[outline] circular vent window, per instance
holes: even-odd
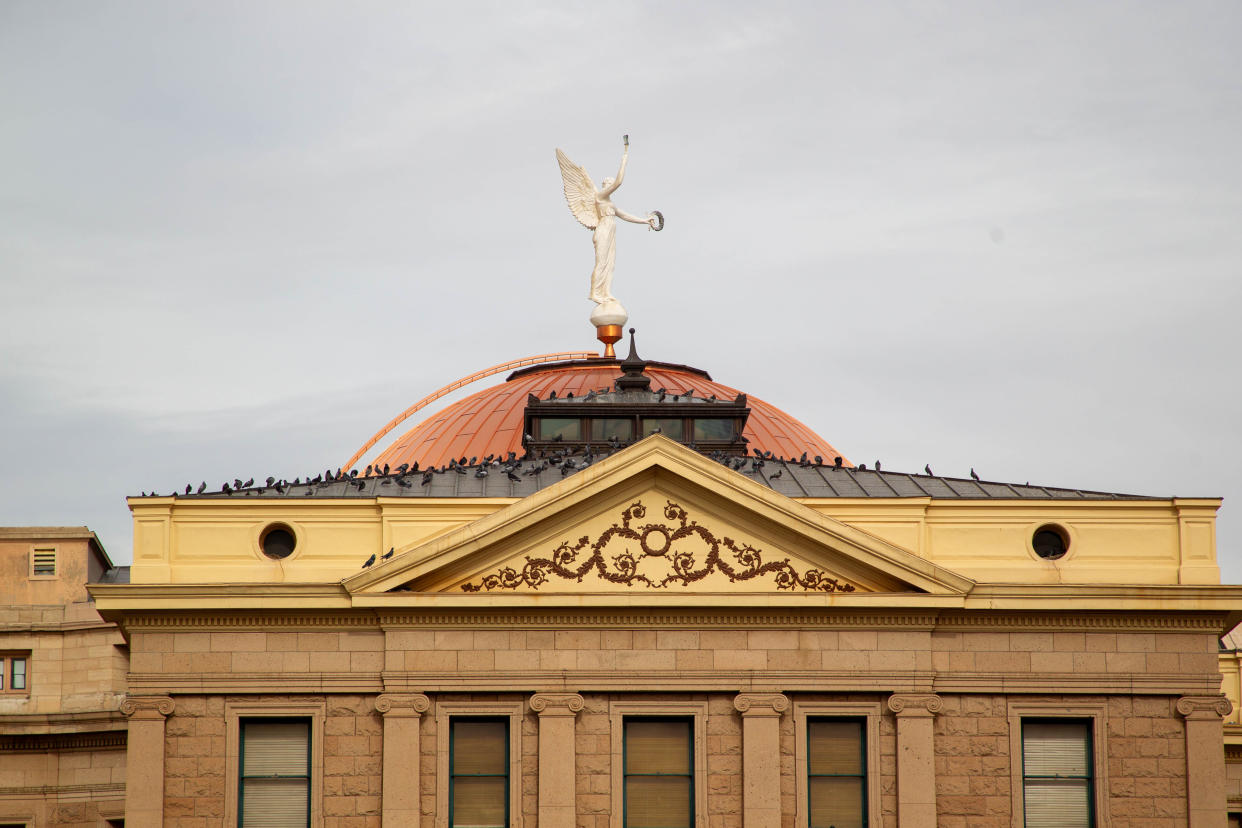
[[[296,538],[292,529],[288,525],[276,523],[266,527],[260,537],[260,545],[264,555],[275,560],[286,558],[296,549]]]
[[[1062,558],[1069,549],[1069,535],[1063,527],[1053,524],[1048,524],[1037,529],[1032,538],[1032,545],[1035,552],[1039,557],[1048,560],[1056,560]]]

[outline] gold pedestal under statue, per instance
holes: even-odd
[[[614,344],[622,338],[623,334],[623,329],[622,325],[601,325],[597,327],[597,339],[605,345],[605,349],[603,355],[604,358],[615,358]]]

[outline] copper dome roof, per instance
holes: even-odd
[[[493,455],[504,456],[511,450],[521,456],[525,406],[529,395],[545,398],[554,390],[558,397],[586,395],[590,390],[611,389],[616,378],[622,373],[617,360],[589,359],[541,365],[514,372],[504,383],[484,389],[444,408],[402,435],[371,462],[377,467],[418,463],[421,468],[444,465],[455,459]],[[793,458],[820,455],[829,464],[841,453],[800,421],[772,405],[747,394],[751,412],[744,434],[751,448],[772,452],[774,456]],[[645,373],[651,378],[651,388],[665,388],[671,394],[684,394],[692,389],[697,397],[735,398],[740,391],[712,380],[706,372],[685,366],[648,361]]]

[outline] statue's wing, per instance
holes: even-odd
[[[598,224],[600,219],[595,201],[595,188],[586,170],[581,166],[573,162],[559,147],[556,152],[563,179],[565,196],[572,213],[578,221],[588,228],[594,229]]]

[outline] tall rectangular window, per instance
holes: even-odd
[[[508,719],[450,718],[449,825],[453,828],[505,828],[509,823],[509,764],[510,756]]]
[[[20,653],[0,654],[0,693],[25,694],[28,688],[28,679],[27,675],[29,652]]]
[[[867,825],[865,721],[856,719],[808,719],[806,724],[807,740],[808,808],[810,828],[862,828]]]
[[[1093,753],[1090,720],[1055,720],[1023,719],[1022,726],[1023,794],[1026,828],[1091,828],[1094,823],[1093,792]]]
[[[239,828],[289,828],[310,826],[310,722],[306,720],[244,719],[240,722]]]
[[[624,828],[691,828],[694,824],[694,788],[693,721],[685,718],[626,718],[624,722]]]

